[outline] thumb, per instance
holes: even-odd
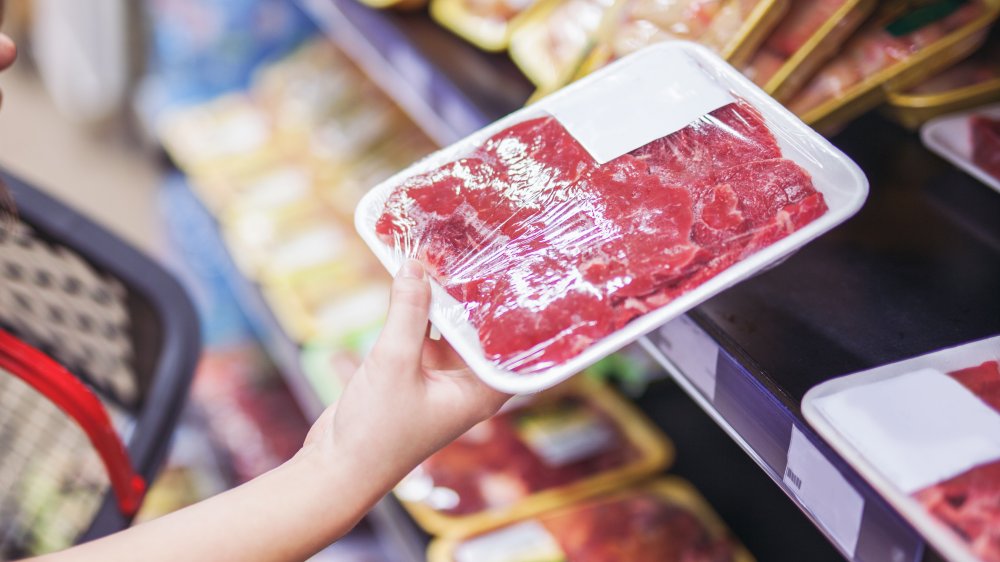
[[[426,274],[420,262],[411,259],[404,263],[393,281],[389,309],[385,325],[372,350],[371,357],[380,366],[393,370],[404,370],[419,366],[421,359],[427,325],[430,302],[430,288]]]

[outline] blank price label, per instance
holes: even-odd
[[[714,400],[716,381],[716,369],[719,349],[717,344],[692,320],[688,316],[684,315],[661,327],[658,334],[657,346],[664,355],[710,400]]]
[[[854,555],[860,531],[864,502],[862,497],[838,471],[794,425],[793,427],[783,479],[785,485],[826,530],[832,538],[850,558]]]

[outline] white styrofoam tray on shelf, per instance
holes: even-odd
[[[929,149],[1000,193],[1000,179],[991,175],[972,161],[972,149],[969,122],[970,117],[974,115],[983,115],[994,118],[1000,118],[1000,104],[995,104],[970,111],[939,117],[924,124],[921,128],[920,134],[924,145]]]
[[[969,343],[830,380],[814,387],[807,392],[802,401],[803,414],[808,423],[866,480],[931,544],[950,561],[974,562],[979,560],[958,536],[930,513],[913,497],[902,489],[852,443],[839,428],[835,420],[831,420],[817,404],[821,400],[858,387],[886,381],[928,369],[946,373],[971,367],[992,360],[1000,360],[1000,335]]]
[[[576,99],[601,100],[601,105],[590,112],[600,120],[601,108],[618,103],[614,111],[621,113],[621,106],[632,106],[631,117],[668,113],[678,105],[661,90],[645,90],[640,84],[661,79],[651,69],[675,66],[679,59],[698,69],[702,76],[669,76],[677,84],[712,82],[714,91],[706,93],[708,98],[722,93],[741,98],[759,109],[785,156],[798,164],[812,176],[816,189],[823,194],[829,209],[824,215],[784,238],[724,270],[711,279],[661,307],[640,316],[621,329],[597,341],[574,358],[543,371],[523,375],[501,368],[484,356],[474,325],[449,313],[462,306],[434,281],[432,287],[431,321],[482,380],[498,390],[514,394],[538,392],[560,382],[729,287],[768,267],[857,213],[868,195],[868,181],[858,166],[834,146],[708,49],[690,42],[674,41],[653,45],[620,60],[559,91],[488,126],[410,166],[372,189],[359,204],[354,218],[358,232],[389,271],[397,272],[404,258],[378,238],[374,227],[392,190],[410,176],[423,173],[460,158],[489,137],[524,120],[551,114],[555,108],[564,108]],[[698,114],[685,121],[689,123],[703,114]],[[606,92],[603,99],[594,92]]]

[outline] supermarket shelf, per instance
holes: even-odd
[[[643,344],[685,388],[841,550],[848,559],[863,561],[935,559],[939,554],[925,551],[922,539],[806,424],[798,407],[807,389],[830,378],[1000,333],[1000,221],[1000,196],[926,151],[915,137],[873,115],[859,121],[833,140],[866,170],[872,184],[870,199],[856,218],[806,247],[779,266],[723,293],[674,323],[647,337]],[[813,464],[789,460],[793,430],[814,450]],[[854,494],[864,501],[859,524],[845,532],[843,519]],[[819,498],[808,489],[825,488],[839,492]]]
[[[298,0],[299,4],[337,45],[377,84],[400,105],[433,140],[443,146],[453,142],[523,105],[532,92],[532,86],[503,54],[487,54],[444,31],[423,12],[408,13],[371,9],[353,0]]]
[[[304,373],[300,360],[300,350],[281,328],[258,287],[241,273],[227,251],[214,219],[184,182],[182,189],[170,189],[167,196],[187,199],[179,204],[175,201],[170,207],[185,209],[191,216],[185,217],[189,227],[205,234],[201,240],[204,245],[212,247],[212,254],[227,258],[217,264],[247,317],[255,334],[284,377],[296,400],[308,419],[316,419],[323,410],[324,406]],[[369,514],[369,520],[377,537],[395,562],[420,562],[424,560],[428,537],[418,530],[393,497],[389,496],[380,501]]]

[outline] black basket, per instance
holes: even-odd
[[[154,479],[166,456],[171,435],[186,398],[200,350],[199,325],[189,298],[172,276],[146,256],[83,217],[17,179],[1,173],[18,211],[14,218],[0,216],[0,327],[49,356],[81,380],[104,405],[125,445],[134,472],[148,484]],[[0,371],[0,559],[34,553],[100,537],[129,526],[133,515],[120,510],[102,466],[79,427],[46,398],[8,373]]]

